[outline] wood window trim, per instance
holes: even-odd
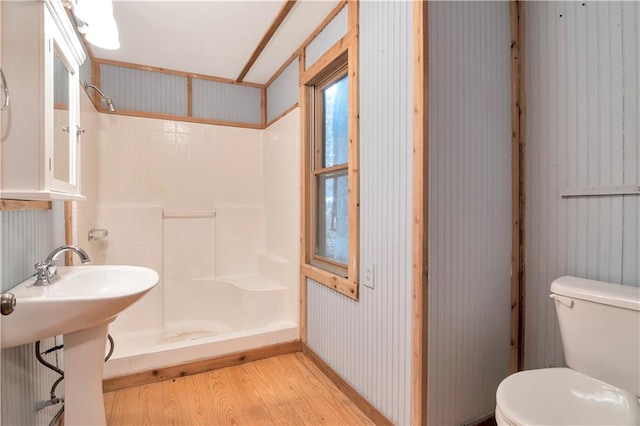
[[[357,301],[359,294],[359,156],[358,148],[359,142],[359,121],[358,38],[356,25],[308,69],[300,71],[301,121],[302,143],[301,156],[302,178],[301,211],[302,227],[301,250],[301,275],[304,279],[309,278]],[[347,167],[348,185],[348,256],[346,277],[320,268],[311,263],[315,251],[310,248],[313,240],[311,200],[314,196],[311,178],[311,132],[314,126],[310,124],[309,114],[315,86],[319,85],[340,74],[340,70],[345,67],[348,78],[348,163]]]

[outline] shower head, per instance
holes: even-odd
[[[109,112],[112,113],[116,112],[116,110],[112,100],[110,97],[106,97],[105,100]]]
[[[84,81],[84,87],[86,91],[88,88],[92,88],[98,92],[99,94],[105,102],[107,104],[108,112],[112,113],[116,112],[116,109],[111,98],[107,96],[96,86],[88,83],[89,82]]]

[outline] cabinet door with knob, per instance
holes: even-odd
[[[53,199],[83,199],[80,191],[79,172],[80,165],[79,84],[79,67],[85,58],[85,54],[61,3],[55,0],[46,0],[35,2],[1,2],[2,56],[3,71],[11,86],[11,104],[2,114],[1,148],[2,172],[0,183],[0,198],[32,200]]]

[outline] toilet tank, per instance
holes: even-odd
[[[551,285],[551,296],[554,300],[560,329],[566,363],[570,368],[628,391],[640,397],[640,287],[629,286],[566,276],[557,279]]]

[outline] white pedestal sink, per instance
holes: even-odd
[[[108,265],[104,266],[80,266],[59,268],[60,281],[48,286],[40,287],[34,286],[34,278],[25,281],[11,290],[17,301],[15,311],[2,319],[1,348],[7,348],[58,335],[63,335],[65,367],[65,425],[106,425],[102,389],[103,366],[108,325],[123,310],[152,289],[157,283],[159,278],[156,272],[147,268],[131,266]]]

